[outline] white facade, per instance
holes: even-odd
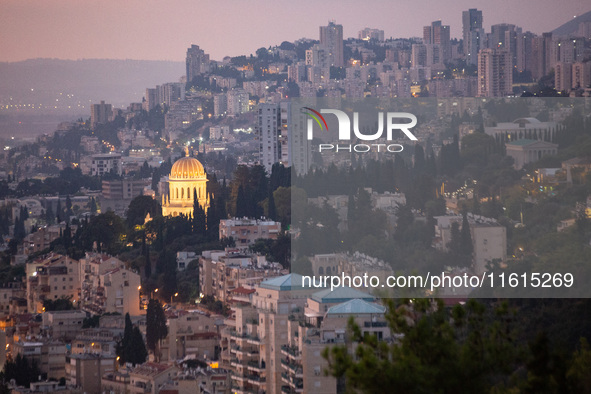
[[[92,156],[90,170],[90,176],[101,176],[108,173],[112,171],[118,175],[122,174],[121,158],[121,154],[97,154]]]
[[[478,56],[478,97],[500,97],[512,94],[512,60],[510,51],[503,49],[499,50],[493,49],[483,49]]]

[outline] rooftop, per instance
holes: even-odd
[[[273,290],[283,290],[302,289],[302,275],[295,273],[289,274],[273,278],[261,282],[260,287]]]
[[[163,372],[173,367],[165,364],[161,364],[150,362],[145,363],[138,366],[132,370],[132,374],[146,376],[150,377],[158,375]]]
[[[330,307],[327,312],[327,315],[357,314],[383,314],[386,309],[384,306],[373,303],[367,302],[361,299],[353,299],[346,302]]]

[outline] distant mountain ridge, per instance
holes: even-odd
[[[581,22],[587,22],[591,21],[591,11],[586,13],[578,16],[560,26],[552,31],[553,36],[562,37],[567,37],[572,34],[576,33]]]
[[[59,99],[59,93],[72,95],[85,103],[104,100],[118,106],[140,101],[145,93],[145,89],[166,82],[177,82],[185,73],[185,66],[184,62],[139,60],[93,59],[71,60],[49,59],[31,59],[23,61],[10,63],[0,63],[0,102],[5,104],[7,98],[12,97],[15,102],[26,103],[49,103]]]

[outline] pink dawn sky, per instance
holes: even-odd
[[[51,58],[72,59],[95,58],[160,60],[183,61],[187,46],[197,44],[216,61],[228,56],[254,53],[257,48],[277,45],[284,41],[293,41],[303,37],[318,39],[318,27],[331,19],[344,26],[344,37],[357,37],[357,32],[365,27],[384,29],[386,37],[403,37],[422,36],[422,27],[440,19],[451,27],[451,36],[461,38],[461,12],[470,8],[477,8],[483,11],[485,30],[489,32],[491,24],[512,23],[535,33],[550,31],[578,15],[590,11],[591,5],[585,0],[414,0],[410,1],[388,0],[353,1],[345,0],[142,0],[0,0],[0,61],[17,61],[33,58]]]

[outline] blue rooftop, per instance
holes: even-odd
[[[261,282],[260,287],[273,290],[294,290],[302,288],[302,275],[295,273],[291,273],[279,277],[275,277]]]
[[[361,299],[352,299],[352,300],[333,306],[328,309],[327,314],[333,315],[354,314],[383,314],[386,309],[384,306],[373,303],[367,302]]]

